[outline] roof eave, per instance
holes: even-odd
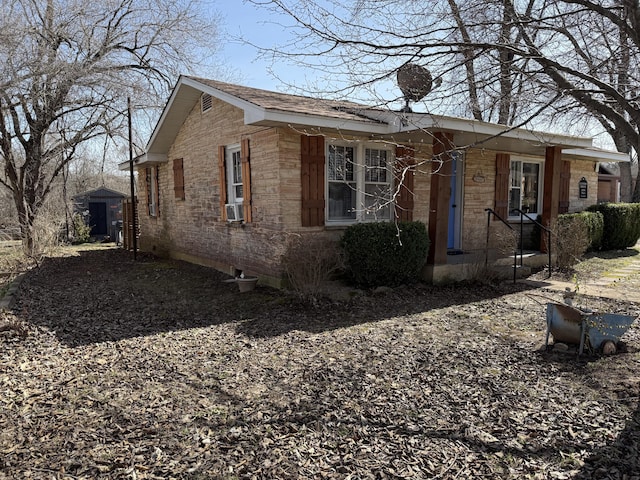
[[[332,131],[349,132],[361,134],[387,135],[393,133],[390,125],[382,123],[364,120],[360,121],[329,117],[262,109],[254,106],[253,108],[245,109],[245,113],[244,120],[247,125],[270,126],[289,126],[293,128],[298,128],[302,130],[311,129],[316,133],[320,133],[320,131]]]
[[[133,159],[134,168],[140,168],[159,164],[168,162],[168,155],[160,153],[152,153],[148,152],[138,156]],[[121,171],[126,171],[130,169],[130,161],[126,161],[118,164],[118,169]]]
[[[609,162],[622,163],[630,161],[629,154],[618,152],[593,148],[578,148],[574,149],[563,149],[563,156],[570,157],[574,157],[577,159],[590,160],[600,162]]]
[[[579,148],[592,148],[592,138],[557,134],[521,128],[517,128],[475,120],[426,114],[406,114],[406,117],[398,117],[403,121],[396,121],[402,132],[409,132],[413,130],[444,131],[458,132],[475,135],[482,141],[482,138],[490,138],[499,137],[513,139],[538,145],[557,146]]]

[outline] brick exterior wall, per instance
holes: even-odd
[[[168,163],[159,164],[160,215],[156,218],[149,217],[144,209],[140,212],[141,233],[140,250],[208,265],[228,273],[239,269],[251,274],[278,275],[283,247],[285,209],[299,210],[299,206],[284,197],[296,195],[295,188],[283,188],[283,182],[290,184],[295,161],[299,162],[299,153],[288,164],[279,162],[283,156],[291,153],[279,149],[281,145],[292,142],[292,135],[280,129],[244,126],[242,111],[226,103],[213,99],[213,109],[201,113],[199,103],[194,107],[178,134],[168,154]],[[237,144],[244,138],[250,138],[250,148],[253,209],[253,221],[242,225],[221,221],[220,194],[220,180],[218,164],[218,146]],[[172,163],[174,158],[183,158],[185,200],[175,199]],[[138,175],[140,197],[145,193],[144,175]]]
[[[141,236],[139,243],[141,250],[210,266],[231,274],[237,269],[261,276],[267,283],[278,284],[283,272],[281,259],[286,250],[287,236],[300,233],[322,232],[334,241],[339,238],[343,229],[336,227],[301,227],[301,159],[300,132],[287,128],[245,126],[242,110],[214,98],[212,109],[202,114],[199,103],[194,107],[180,130],[168,154],[168,162],[159,165],[159,215],[155,218],[147,215],[145,204],[144,170],[138,174],[139,209]],[[469,149],[463,159],[462,247],[466,252],[485,248],[487,216],[485,208],[494,208],[495,169],[495,150]],[[218,159],[218,146],[237,144],[248,137],[250,147],[252,210],[252,222],[243,224],[222,221]],[[417,168],[414,179],[414,220],[428,223],[431,176],[431,145],[416,145]],[[571,162],[571,211],[579,211],[597,201],[597,177],[592,162]],[[183,158],[185,200],[175,199],[172,161],[178,158]],[[589,181],[589,199],[578,200],[578,182],[583,176]],[[492,236],[499,227],[495,222],[491,222]]]

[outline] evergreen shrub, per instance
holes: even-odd
[[[588,211],[599,212],[603,215],[603,232],[601,250],[617,250],[632,247],[637,243],[640,238],[640,204],[634,203],[605,203],[589,207]]]
[[[429,239],[425,224],[421,222],[376,222],[355,224],[347,228],[341,240],[347,275],[354,284],[366,287],[387,286],[395,286],[419,281],[422,269],[426,261],[429,247]]]

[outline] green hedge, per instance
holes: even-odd
[[[634,246],[640,238],[640,204],[634,203],[606,203],[589,207],[589,211],[602,213],[604,221],[602,243],[601,249],[605,250],[613,250],[629,248]]]
[[[601,249],[604,229],[604,217],[601,212],[593,211],[578,212],[580,213],[562,214],[558,215],[558,224],[559,230],[563,227],[569,227],[578,230],[584,230],[588,239],[587,249],[592,251]]]
[[[396,224],[388,222],[354,224],[347,228],[341,240],[341,244],[345,257],[346,273],[355,284],[366,287],[385,286],[395,286],[418,281],[427,256],[429,245],[429,239],[425,224],[420,222],[401,222]]]

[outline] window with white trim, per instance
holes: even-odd
[[[158,171],[159,167],[155,166],[145,168],[145,184],[147,200],[147,212],[149,216],[157,217],[159,212],[158,205],[159,201],[158,182]]]
[[[382,221],[391,219],[393,199],[392,192],[391,151],[374,146],[341,144],[337,143],[327,145],[327,210],[327,222],[344,223],[353,223],[359,221]]]
[[[534,218],[537,214],[541,212],[542,184],[543,163],[540,161],[535,161],[512,159],[510,165],[510,177],[508,210],[510,218],[519,218],[520,215],[517,209],[521,210]]]
[[[243,201],[243,186],[242,171],[241,152],[240,145],[234,145],[226,148],[227,190],[228,203],[241,205]]]

